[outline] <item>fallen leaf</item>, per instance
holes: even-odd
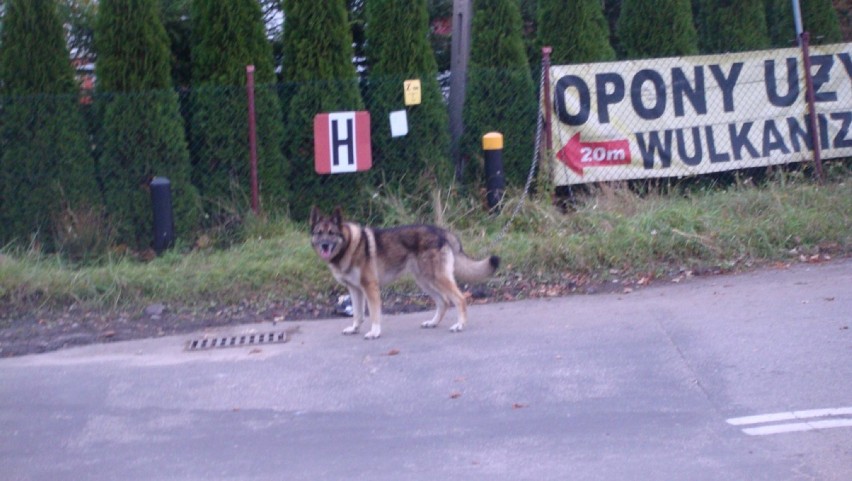
[[[460,397],[461,395],[461,393],[457,391],[455,391],[451,393],[450,396],[451,399],[456,399]]]
[[[394,349],[389,350],[387,354],[389,356],[395,356],[399,354],[400,352],[399,350],[394,348]]]
[[[254,348],[249,351],[249,354],[258,354],[262,352],[262,350],[258,348]]]
[[[513,409],[520,409],[528,407],[528,404],[520,403],[515,403],[512,405]]]

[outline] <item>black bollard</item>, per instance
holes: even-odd
[[[485,161],[485,170],[487,195],[487,202],[489,209],[495,212],[499,212],[501,203],[505,192],[505,175],[503,169],[502,153],[503,149],[503,135],[497,132],[491,132],[483,135],[483,146]]]
[[[158,255],[163,251],[173,245],[175,237],[170,184],[169,179],[164,177],[154,177],[150,183],[150,187],[153,211],[153,233],[154,237],[152,246],[154,250]]]

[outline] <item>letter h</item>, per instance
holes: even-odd
[[[331,130],[332,136],[331,140],[332,152],[332,160],[333,166],[340,166],[340,149],[344,147],[347,156],[347,160],[346,164],[353,167],[355,163],[354,155],[355,151],[353,130],[354,130],[354,118],[346,118],[344,119],[335,119],[331,120]],[[340,121],[345,121],[346,136],[341,138],[340,126],[338,125]]]

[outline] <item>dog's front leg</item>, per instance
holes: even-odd
[[[364,286],[365,293],[371,321],[371,330],[363,337],[368,340],[380,338],[381,333],[381,323],[382,313],[380,289],[377,281]]]
[[[342,331],[343,334],[348,335],[357,333],[364,319],[365,297],[362,291],[354,287],[350,287],[349,291],[353,309],[353,324]]]

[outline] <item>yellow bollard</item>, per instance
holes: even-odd
[[[498,132],[489,132],[483,136],[482,140],[485,162],[486,192],[488,207],[493,211],[499,211],[505,190],[505,175],[503,169],[502,155],[503,147],[503,135]]]

